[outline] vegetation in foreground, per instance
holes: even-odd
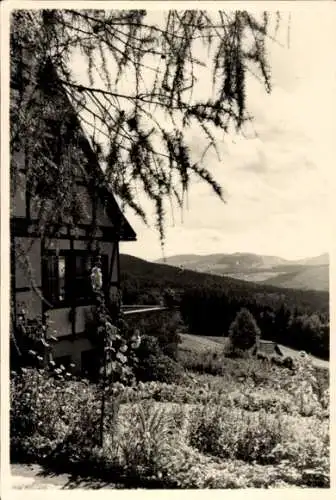
[[[329,487],[329,396],[327,371],[313,369],[308,357],[302,356],[293,369],[277,366],[267,360],[222,358],[220,376],[181,370],[188,360],[183,352],[179,357],[179,370],[173,383],[170,372],[169,383],[153,381],[143,382],[127,387],[119,383],[111,384],[107,389],[106,426],[103,447],[99,442],[100,399],[98,386],[85,380],[66,380],[62,377],[49,377],[42,370],[26,369],[21,373],[11,374],[11,449],[12,461],[26,461],[43,463],[54,469],[79,472],[83,475],[99,477],[110,482],[123,482],[128,487],[185,488],[239,488],[250,487],[267,488],[287,486],[314,487]],[[205,353],[188,353],[199,358],[199,364],[207,365]]]
[[[101,348],[112,350],[109,360],[105,354],[105,371],[111,366],[110,376],[96,382],[73,378],[65,367],[23,368],[11,374],[11,455],[13,461],[26,461],[42,463],[54,470],[99,477],[113,486],[121,483],[128,487],[185,488],[224,488],[297,486],[329,487],[329,397],[328,372],[315,367],[305,352],[296,359],[251,355],[250,348],[260,331],[250,311],[242,310],[231,324],[228,351],[225,346],[213,352],[181,349],[179,331],[184,326],[177,312],[159,322],[148,319],[140,328],[148,335],[126,337],[135,326],[120,322],[120,329],[112,326],[97,279],[93,279],[93,286],[97,291],[98,334],[105,331],[106,339]],[[35,361],[40,358],[30,350]]]

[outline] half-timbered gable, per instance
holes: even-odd
[[[14,317],[24,308],[28,317],[34,318],[39,315],[48,314],[58,341],[55,345],[54,356],[75,362],[79,367],[90,359],[89,352],[92,348],[88,333],[94,299],[90,283],[90,272],[94,256],[98,252],[101,258],[106,296],[112,303],[116,298],[119,287],[119,241],[135,241],[136,235],[121,211],[111,190],[106,184],[98,159],[84,133],[66,93],[58,86],[57,92],[40,98],[48,101],[50,116],[55,109],[55,116],[59,106],[66,110],[67,123],[71,121],[76,139],[70,143],[69,159],[76,158],[76,162],[70,162],[61,168],[71,169],[71,183],[64,186],[67,198],[79,201],[75,223],[65,214],[53,222],[53,233],[39,231],[42,203],[48,204],[48,188],[53,187],[52,169],[62,167],[56,162],[61,145],[57,131],[62,125],[62,120],[51,124],[48,153],[55,151],[55,156],[38,158],[41,162],[51,163],[46,170],[51,172],[50,179],[37,179],[33,192],[28,186],[30,157],[26,154],[24,140],[20,151],[12,151],[12,160],[15,164],[15,181],[12,185],[11,201],[12,285],[12,298],[14,305]],[[32,78],[27,78],[27,84],[31,85]],[[14,85],[12,100],[16,98]],[[55,175],[55,182],[61,177]],[[63,186],[57,186],[60,192]]]

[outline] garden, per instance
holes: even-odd
[[[151,337],[144,337],[139,357],[138,374],[147,373],[147,378],[139,376],[130,383],[112,382],[105,387],[105,416],[103,424],[103,442],[100,441],[101,421],[101,384],[77,378],[67,373],[63,367],[57,368],[57,373],[48,373],[42,368],[25,368],[11,374],[11,462],[40,463],[54,471],[79,473],[84,476],[99,478],[112,484],[122,484],[124,488],[238,488],[329,487],[329,375],[327,370],[314,367],[309,356],[302,352],[289,368],[271,360],[248,356],[241,358],[227,356],[223,350],[209,351],[185,350],[180,346],[175,360],[161,352],[157,341]],[[141,373],[142,360],[146,362]]]

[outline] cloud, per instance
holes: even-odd
[[[205,158],[205,163],[215,178],[223,187],[227,205],[223,204],[204,183],[194,182],[189,195],[189,209],[184,212],[184,225],[176,218],[174,228],[171,217],[167,228],[166,254],[250,251],[279,255],[289,258],[298,258],[325,252],[330,244],[329,197],[332,136],[330,124],[332,116],[331,97],[334,90],[334,72],[330,63],[333,36],[333,26],[327,14],[317,16],[307,11],[303,11],[292,16],[291,48],[287,50],[272,45],[269,55],[274,77],[274,86],[271,95],[266,95],[259,82],[250,77],[248,83],[248,108],[256,119],[246,132],[247,138],[229,133],[220,143],[220,161],[213,150],[209,150]],[[130,253],[151,259],[160,257],[160,248],[156,234],[131,217],[131,221],[138,232],[139,243],[130,246]],[[207,143],[196,132],[190,136],[193,157],[201,156]]]

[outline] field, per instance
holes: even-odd
[[[187,334],[181,334],[182,342],[180,345],[180,349],[188,351],[207,352],[219,352],[223,350],[223,346],[227,343],[227,337],[211,336],[203,336]],[[284,345],[278,344],[285,357],[286,356],[290,356],[295,359],[299,356],[299,352]],[[311,359],[314,365],[322,368],[329,369],[329,362],[325,360],[320,359],[314,356],[310,356]]]
[[[223,339],[184,335],[179,357],[187,372],[174,383],[146,382],[129,388],[115,383],[107,395],[105,434],[103,446],[92,444],[99,428],[100,397],[96,386],[80,381],[49,381],[40,373],[27,371],[25,375],[12,380],[12,461],[39,462],[46,468],[45,476],[65,473],[95,481],[98,487],[104,487],[147,488],[228,488],[329,487],[329,399],[327,370],[314,368],[309,357],[297,357],[297,368],[293,371],[256,359],[230,359],[221,357]]]

